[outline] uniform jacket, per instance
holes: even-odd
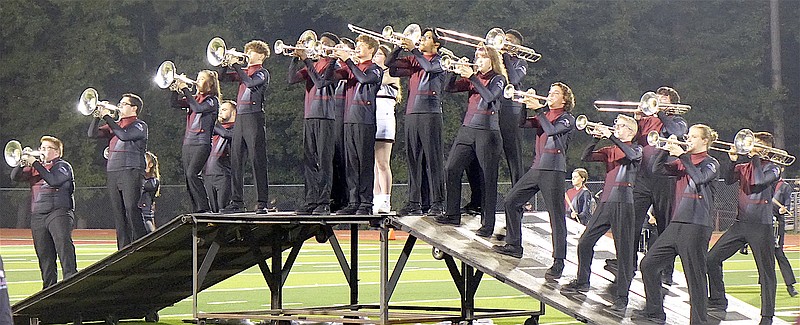
[[[181,89],[183,96],[173,91],[172,103],[172,107],[177,108],[187,108],[187,114],[186,127],[183,141],[183,145],[199,145],[210,146],[214,125],[217,119],[220,104],[219,99],[215,96],[209,96],[201,94],[196,95],[192,95],[192,91],[188,88]]]
[[[336,86],[332,76],[337,67],[335,59],[327,58],[322,58],[317,63],[307,58],[301,64],[299,58],[296,58],[291,61],[287,78],[289,84],[299,83],[305,80],[304,118],[309,119],[335,119],[334,94]]]
[[[381,85],[383,70],[369,59],[356,65],[352,60],[348,59],[343,67],[335,72],[335,78],[340,79],[347,80],[345,91],[346,96],[345,100],[344,123],[357,124],[365,124],[372,125],[376,124],[376,106],[375,101],[377,93]]]
[[[27,181],[30,185],[32,191],[31,202],[31,212],[38,214],[46,214],[56,209],[62,209],[74,210],[74,201],[73,197],[74,187],[74,178],[72,168],[70,164],[61,158],[57,158],[43,165],[37,161],[30,167],[15,167],[11,173],[11,179],[15,181]]]
[[[442,99],[441,94],[446,82],[446,75],[441,65],[441,54],[429,55],[425,55],[416,48],[411,51],[412,55],[407,57],[399,58],[400,51],[404,49],[397,47],[386,60],[390,75],[396,77],[409,77],[409,95],[407,103],[406,114],[417,114],[421,113],[434,114],[442,114]]]
[[[526,118],[521,120],[521,127],[531,127],[538,128],[536,132],[535,149],[535,155],[532,168],[542,170],[566,171],[566,153],[572,132],[575,128],[575,119],[570,113],[560,109],[556,109],[552,110],[545,106],[533,117],[527,117],[527,112],[521,116]]]
[[[106,171],[120,171],[130,169],[137,169],[144,170],[145,166],[145,153],[147,149],[148,129],[147,124],[143,121],[134,116],[121,119],[119,125],[115,120],[109,116],[102,117],[106,122],[105,126],[99,126],[100,120],[94,118],[89,127],[88,136],[92,138],[110,138],[107,165]]]
[[[737,164],[729,163],[723,171],[724,173],[725,183],[731,185],[739,181],[738,210],[737,220],[743,222],[773,225],[772,207],[772,200],[775,188],[775,183],[780,179],[780,170],[778,166],[771,162],[757,158],[749,159],[740,155]]]
[[[506,84],[506,78],[489,70],[487,74],[479,73],[473,74],[470,78],[466,79],[454,74],[451,77],[447,87],[444,89],[448,92],[469,92],[468,107],[462,125],[472,128],[486,130],[499,130],[499,119],[498,112],[500,108],[498,99],[502,97],[503,89]]]
[[[265,99],[268,89],[268,85],[270,81],[270,73],[261,64],[253,65],[243,68],[237,63],[232,64],[233,72],[228,72],[225,66],[219,74],[221,81],[236,81],[240,82],[237,97],[237,115],[257,113],[258,112],[264,112],[265,108]]]
[[[712,227],[712,218],[711,211],[714,206],[714,198],[717,180],[720,170],[719,162],[705,152],[700,154],[690,154],[686,153],[680,156],[675,160],[668,161],[669,153],[664,150],[659,150],[654,160],[653,175],[677,176],[676,185],[672,221],[695,224]]]
[[[609,146],[594,150],[596,145],[600,139],[595,138],[592,144],[587,147],[583,153],[582,160],[586,162],[601,162],[605,163],[606,169],[606,174],[603,191],[601,198],[601,202],[610,202],[633,203],[633,188],[636,176],[641,160],[642,154],[642,150],[641,146],[627,142],[623,142],[613,135],[609,138],[616,146]]]

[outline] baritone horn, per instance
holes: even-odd
[[[45,154],[40,151],[35,151],[28,147],[22,148],[21,143],[15,140],[11,140],[5,145],[4,152],[4,157],[6,162],[10,167],[29,166],[22,161],[23,156],[34,156],[38,161],[43,162],[45,158]]]
[[[648,144],[658,149],[667,150],[667,144],[675,144],[684,148],[684,150],[688,150],[690,146],[688,142],[684,142],[679,140],[661,137],[658,131],[650,131],[647,135],[646,139]]]
[[[247,64],[247,56],[245,53],[239,52],[234,49],[228,49],[223,39],[219,37],[215,37],[208,43],[207,50],[207,61],[213,66],[229,66],[235,63],[243,65]]]
[[[667,103],[661,103],[658,98],[658,95],[654,92],[647,92],[642,95],[639,102],[625,101],[594,101],[594,107],[601,112],[628,113],[642,113],[648,116],[656,115],[659,111],[663,111],[668,114],[679,115],[685,114],[691,109],[691,105]]]
[[[459,32],[452,30],[440,28],[435,28],[440,39],[451,42],[477,48],[481,47],[481,43],[493,48],[501,52],[506,52],[519,58],[532,63],[538,61],[542,56],[533,49],[524,46],[511,43],[506,40],[504,29],[498,28],[493,28],[487,32],[486,36],[482,38],[468,34]]]
[[[584,130],[588,134],[592,134],[596,130],[608,130],[613,132],[613,127],[605,125],[601,122],[593,122],[589,121],[585,115],[579,115],[575,120],[575,125],[578,130]]]
[[[395,32],[391,26],[385,26],[381,33],[378,33],[361,27],[350,24],[348,24],[348,29],[357,34],[363,34],[373,38],[380,42],[389,43],[399,46],[403,44],[404,40],[408,39],[412,41],[415,45],[418,44],[421,37],[421,27],[417,24],[409,24],[402,33]]]
[[[306,51],[309,57],[314,57],[315,53],[316,45],[318,41],[316,33],[312,30],[305,30],[300,36],[297,43],[300,45],[294,46],[287,45],[281,40],[276,40],[273,47],[276,54],[282,54],[286,56],[297,56],[295,52],[299,50]]]
[[[503,94],[505,98],[509,99],[513,101],[521,103],[525,103],[525,98],[532,98],[545,101],[549,104],[548,97],[544,96],[536,95],[534,90],[532,88],[527,91],[522,91],[516,90],[512,84],[507,84],[504,88]]]
[[[82,114],[86,116],[93,116],[97,118],[102,118],[101,111],[98,107],[108,110],[111,113],[109,114],[117,123],[121,118],[118,107],[105,101],[99,101],[98,93],[95,89],[90,87],[83,91],[79,99],[77,106],[77,110]]]
[[[767,146],[757,143],[753,131],[749,129],[742,129],[735,135],[733,143],[718,141],[714,141],[709,149],[728,153],[733,149],[737,155],[743,155],[756,156],[782,166],[788,166],[793,164],[796,158],[784,150]]]
[[[154,78],[154,82],[158,85],[159,88],[172,90],[181,93],[180,84],[181,83],[192,85],[196,84],[196,81],[189,78],[184,74],[176,74],[175,72],[176,68],[174,62],[167,60],[160,65]]]

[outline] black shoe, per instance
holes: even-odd
[[[760,319],[759,325],[769,325],[773,324],[772,316],[762,316],[761,321]]]
[[[589,283],[580,283],[576,278],[567,284],[561,287],[560,292],[564,294],[569,294],[584,293],[589,291],[590,287]]]
[[[564,260],[562,259],[555,259],[553,264],[548,270],[545,274],[545,278],[549,280],[558,279],[561,277],[563,271],[564,265]]]
[[[674,283],[673,280],[672,274],[670,274],[662,273],[661,278],[661,283],[667,286],[671,286]]]
[[[372,208],[370,207],[361,207],[356,210],[355,215],[372,215]]]
[[[617,297],[614,301],[613,305],[610,308],[610,310],[618,313],[622,313],[624,315],[625,310],[627,309],[628,301],[628,297]]]
[[[226,214],[237,213],[241,213],[246,212],[246,211],[242,204],[237,202],[231,202],[231,203],[227,205],[227,206],[220,210],[220,213]]]
[[[481,208],[482,207],[469,204],[468,204],[461,208],[461,214],[474,215],[480,215],[481,213]]]
[[[355,215],[358,210],[358,205],[349,205],[337,211],[336,212],[337,215]]]
[[[787,287],[787,291],[790,296],[790,297],[794,297],[798,295],[798,291],[795,289],[793,285],[788,285]]]
[[[490,238],[493,232],[493,227],[488,227],[482,226],[476,231],[476,235],[482,237],[486,238]]]
[[[263,203],[259,202],[256,209],[256,214],[268,214],[269,210],[269,209],[266,203]]]
[[[397,211],[397,215],[399,216],[418,215],[422,215],[423,213],[421,209],[419,204],[413,203],[408,203],[407,205]]]
[[[312,212],[316,209],[317,205],[309,203],[295,210],[296,214],[299,215],[309,215],[314,213]]]
[[[427,216],[437,216],[444,215],[445,213],[444,209],[441,203],[436,203],[431,206],[427,213]]]
[[[451,216],[441,215],[434,217],[434,219],[437,223],[443,224],[456,225],[456,226],[460,225],[460,216]]]
[[[746,243],[740,250],[739,252],[744,255],[748,255],[748,246]]]
[[[320,204],[315,207],[311,214],[314,215],[330,215],[331,211],[330,210],[330,206],[327,204]]]
[[[631,319],[634,323],[639,324],[651,323],[658,324],[664,324],[666,321],[666,315],[662,313],[660,314],[653,313],[649,313],[644,310],[635,310],[632,314]]]
[[[492,245],[492,250],[498,253],[516,258],[521,258],[523,255],[523,248],[519,246],[510,245],[510,244],[504,245]]]
[[[727,308],[727,303],[719,303],[713,302],[709,299],[707,307],[708,312],[726,312]]]

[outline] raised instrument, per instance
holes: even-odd
[[[446,55],[442,55],[441,60],[441,65],[443,70],[451,72],[457,72],[460,67],[477,67],[479,64],[469,62],[469,59],[466,57],[457,58],[454,56]]]
[[[714,141],[709,149],[729,153],[733,148],[738,155],[746,155],[757,156],[761,158],[783,166],[788,166],[794,163],[796,158],[784,150],[766,146],[756,143],[753,131],[749,129],[742,129],[735,135],[733,143],[718,141]],[[761,149],[756,152],[752,150],[757,148]]]
[[[596,130],[607,130],[613,133],[614,127],[605,125],[601,122],[593,122],[589,121],[585,115],[580,115],[576,117],[575,122],[576,128],[579,130],[584,130],[588,134],[592,134]]]
[[[306,51],[309,57],[315,57],[316,52],[316,47],[318,43],[317,35],[314,31],[310,30],[305,30],[300,36],[297,43],[297,46],[293,46],[287,45],[281,40],[276,40],[273,47],[276,54],[282,54],[288,56],[297,56],[295,52],[299,50]]]
[[[172,61],[167,60],[160,65],[154,78],[154,82],[162,89],[169,89],[180,93],[180,83],[191,85],[196,84],[196,81],[189,78],[184,74],[176,74],[175,71],[176,70],[175,65]]]
[[[28,147],[22,148],[21,143],[15,140],[11,140],[5,145],[4,152],[4,157],[7,164],[11,167],[26,166],[22,160],[24,156],[34,156],[38,161],[43,162],[45,159],[45,153],[40,151],[35,151]]]
[[[516,90],[512,84],[509,84],[504,87],[503,95],[506,98],[516,102],[524,103],[526,98],[532,98],[540,100],[548,101],[548,96],[543,96],[537,95],[531,91],[532,89],[528,90],[532,92]]]
[[[335,57],[335,51],[342,51],[346,52],[352,56],[357,56],[359,51],[354,49],[350,49],[350,48],[343,44],[339,44],[336,46],[327,46],[319,42],[315,47],[314,52],[317,57]]]
[[[228,49],[223,39],[215,36],[209,43],[207,47],[207,61],[213,66],[229,66],[235,63],[239,63],[243,65],[247,64],[247,56],[245,53],[239,52],[234,49]]]
[[[681,141],[676,139],[672,139],[661,137],[658,131],[650,131],[647,135],[647,143],[652,146],[658,149],[667,150],[666,148],[668,144],[675,144],[681,146],[684,150],[688,150],[690,146],[688,142]]]
[[[404,29],[402,33],[395,32],[391,26],[385,26],[381,33],[378,33],[361,27],[350,24],[348,24],[348,29],[355,33],[367,35],[381,42],[390,43],[399,46],[403,44],[404,40],[408,39],[412,41],[415,45],[418,44],[421,37],[421,29],[419,25],[415,24],[410,24]]]
[[[493,28],[482,38],[468,34],[441,28],[436,28],[437,36],[442,40],[477,48],[481,47],[482,43],[501,52],[506,52],[529,62],[537,62],[542,56],[533,49],[524,46],[511,43],[506,40],[504,29],[498,28]]]
[[[99,106],[110,111],[110,116],[118,122],[121,118],[118,107],[107,102],[98,100],[98,92],[93,88],[87,88],[82,92],[77,105],[77,110],[82,114],[86,116],[93,116],[97,118],[102,118],[101,110],[97,109]]]
[[[663,111],[669,114],[678,115],[685,114],[691,109],[691,105],[666,103],[661,103],[658,99],[658,95],[654,92],[645,92],[639,102],[625,101],[594,101],[594,107],[601,112],[628,113],[642,113],[649,116],[656,115],[659,111]]]

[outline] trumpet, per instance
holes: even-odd
[[[381,33],[378,33],[361,27],[350,24],[348,24],[348,29],[355,33],[367,35],[381,42],[390,43],[399,46],[403,44],[404,40],[408,39],[412,41],[415,45],[418,44],[421,37],[421,29],[419,25],[415,24],[409,24],[402,33],[398,33],[390,26],[385,26]]]
[[[613,132],[614,128],[611,126],[607,126],[600,122],[590,122],[585,115],[579,115],[575,120],[575,125],[578,130],[584,130],[588,134],[592,134],[596,130],[607,130]]]
[[[455,56],[446,55],[442,55],[441,60],[441,65],[444,71],[455,72],[461,67],[473,67],[473,68],[478,66],[478,64],[469,62],[469,60],[466,56],[456,60]]]
[[[595,101],[594,106],[598,111],[603,112],[628,113],[642,113],[648,116],[654,115],[660,111],[664,111],[668,114],[679,115],[685,114],[691,109],[691,105],[666,103],[661,103],[658,99],[658,95],[654,92],[645,92],[639,102],[625,101]]]
[[[359,52],[358,50],[348,48],[347,46],[343,45],[341,47],[333,46],[327,46],[319,42],[315,47],[314,52],[317,57],[328,57],[330,58],[335,57],[335,51],[343,51],[347,53],[352,56],[357,56]]]
[[[668,144],[675,144],[680,146],[684,148],[684,150],[688,150],[690,147],[689,143],[687,142],[680,141],[676,139],[672,139],[661,137],[658,131],[650,131],[647,135],[647,143],[652,146],[658,149],[667,150],[666,148]]]
[[[223,39],[215,36],[207,45],[207,61],[213,66],[229,66],[234,63],[238,63],[244,66],[247,62],[247,56],[245,53],[239,52],[234,49],[227,49],[226,45]]]
[[[277,54],[282,54],[288,56],[297,56],[295,52],[299,50],[308,52],[309,56],[313,57],[315,53],[315,48],[318,42],[317,36],[315,32],[311,30],[305,30],[300,36],[298,40],[298,46],[291,46],[287,45],[281,40],[275,41],[274,46],[274,52]]]
[[[547,96],[543,96],[537,95],[531,91],[534,89],[529,89],[530,92],[516,90],[512,84],[509,84],[505,86],[503,93],[504,97],[513,101],[521,103],[525,103],[525,98],[534,98],[534,99],[547,101],[549,103]]]
[[[160,65],[154,78],[154,82],[162,89],[169,89],[181,93],[180,84],[181,83],[192,85],[196,84],[196,81],[189,78],[184,74],[179,75],[175,73],[175,64],[171,61],[167,60]]]
[[[794,163],[796,158],[784,150],[763,145],[756,143],[753,131],[749,129],[742,129],[735,135],[733,143],[718,141],[714,141],[709,149],[729,153],[733,149],[737,155],[749,155],[758,157],[783,166],[788,166]],[[760,150],[753,152],[757,148]]]
[[[481,43],[493,48],[501,52],[506,52],[529,62],[537,62],[542,56],[533,49],[524,46],[511,43],[506,41],[505,32],[500,28],[493,28],[487,32],[486,36],[482,38],[468,34],[441,28],[437,28],[436,31],[440,39],[476,48],[481,47]]]
[[[29,166],[22,161],[23,157],[28,156],[34,156],[39,162],[43,162],[45,159],[45,153],[40,151],[35,151],[28,147],[22,148],[21,143],[15,140],[11,140],[5,145],[4,152],[4,157],[6,162],[10,167]]]
[[[93,116],[97,118],[102,118],[101,111],[98,106],[111,112],[110,115],[118,123],[121,117],[118,107],[107,102],[98,100],[98,92],[93,88],[87,88],[82,92],[77,105],[77,110],[82,114],[86,116]]]

